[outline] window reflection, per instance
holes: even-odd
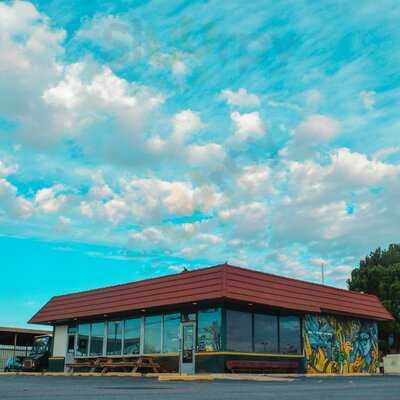
[[[141,319],[139,318],[134,319],[126,320],[124,324],[125,329],[124,332],[124,354],[128,355],[131,354],[140,354],[140,343]]]
[[[227,342],[227,351],[252,352],[252,314],[248,312],[236,311],[230,310],[226,310]]]
[[[144,353],[148,354],[155,353],[161,353],[161,329],[162,317],[158,315],[159,316],[150,316],[144,318]]]
[[[88,354],[89,339],[90,331],[90,324],[80,324],[78,328],[78,336],[77,355],[80,356],[87,356]]]
[[[282,316],[279,318],[280,330],[280,352],[284,354],[301,354],[301,329],[300,318],[295,316]]]
[[[277,316],[262,314],[254,314],[254,351],[262,353],[274,353],[278,352],[278,320]]]
[[[163,337],[163,352],[166,353],[179,352],[179,336],[180,322],[181,318],[180,314],[170,314],[164,316]]]
[[[205,310],[200,310],[198,313],[198,342],[197,347],[198,351],[206,352],[217,351],[221,351],[221,309],[209,309]]]
[[[107,325],[107,355],[120,355],[122,351],[122,333],[123,321],[109,321]]]
[[[102,321],[101,323],[95,323],[91,324],[91,331],[90,350],[90,354],[91,356],[102,355],[103,353],[103,347],[104,329],[105,325]]]

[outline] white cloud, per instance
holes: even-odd
[[[260,202],[253,202],[246,204],[242,204],[236,207],[221,210],[218,215],[220,220],[225,223],[228,223],[232,232],[234,232],[236,238],[241,238],[254,239],[265,234],[268,226],[267,221],[269,210],[265,204]]]
[[[376,101],[375,98],[376,92],[372,91],[362,91],[360,94],[360,98],[363,105],[365,109],[369,110],[373,110]]]
[[[313,89],[306,92],[305,95],[306,104],[310,106],[314,106],[321,102],[322,96],[319,90],[315,89]]]
[[[183,143],[194,133],[204,128],[205,126],[200,117],[198,113],[191,111],[193,110],[187,109],[175,114],[172,120],[173,129],[172,140],[179,143]]]
[[[16,165],[10,165],[6,164],[0,160],[0,177],[6,177],[13,174],[18,170],[18,166]]]
[[[172,71],[174,75],[180,77],[186,75],[188,71],[188,69],[186,65],[182,60],[177,59],[172,62]]]
[[[59,218],[59,222],[61,226],[66,227],[70,226],[72,223],[72,222],[71,218],[66,217],[64,216],[60,216]]]
[[[120,179],[119,187],[112,191],[107,190],[104,197],[98,196],[99,192],[95,190],[97,196],[92,196],[93,190],[89,190],[89,196],[80,202],[80,212],[84,216],[101,220],[105,219],[116,224],[123,222],[149,223],[149,221],[160,222],[166,217],[175,216],[191,215],[195,210],[206,212],[219,207],[223,204],[224,198],[213,186],[209,185],[194,187],[191,182],[183,181],[167,181],[155,178],[135,178],[127,179]]]
[[[381,160],[391,156],[391,155],[395,154],[400,153],[400,146],[390,146],[392,147],[383,148],[377,151],[373,154],[373,158],[377,160]]]
[[[0,178],[0,217],[3,213],[3,216],[25,218],[31,216],[33,212],[33,208],[31,202],[23,197],[17,195],[17,188],[4,178]]]
[[[272,183],[271,169],[267,166],[263,165],[253,165],[251,166],[244,167],[241,173],[237,179],[237,184],[239,188],[245,192],[250,194],[255,195],[259,194],[264,195],[268,193],[276,193]]]
[[[188,146],[187,151],[187,159],[189,164],[195,166],[205,166],[218,165],[225,161],[226,155],[224,148],[220,145],[215,143],[211,143],[204,145],[194,145]]]
[[[104,49],[111,51],[117,49],[131,50],[137,46],[136,40],[130,32],[130,24],[118,16],[110,15],[102,15],[100,16],[95,16],[93,19],[85,21],[75,35],[75,40],[84,41],[86,40],[94,43],[98,46],[100,46]]]
[[[223,90],[220,94],[220,98],[226,101],[230,106],[251,107],[258,107],[260,104],[260,100],[258,96],[254,94],[250,93],[244,88],[240,88],[237,92],[235,92],[229,89]]]
[[[213,234],[199,234],[197,238],[201,241],[210,243],[211,244],[215,245],[221,243],[223,241],[221,237],[217,235]]]
[[[240,142],[244,142],[250,139],[258,139],[263,137],[266,133],[266,128],[265,124],[261,118],[259,112],[254,112],[241,114],[238,112],[232,112],[230,116],[235,126],[234,139]]]
[[[296,139],[300,142],[322,142],[327,141],[331,139],[337,135],[340,131],[340,123],[336,120],[327,116],[319,114],[313,114],[300,123],[295,130],[295,135]]]
[[[61,193],[64,189],[63,185],[59,184],[49,188],[44,188],[37,191],[35,196],[34,203],[37,210],[46,213],[54,213],[60,210],[67,201],[67,196]]]

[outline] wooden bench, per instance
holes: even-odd
[[[267,361],[245,360],[228,360],[226,364],[227,369],[232,372],[262,373],[275,372],[296,372],[299,366],[298,361],[293,361],[275,360]]]

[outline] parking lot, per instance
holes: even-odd
[[[147,400],[158,399],[169,400],[183,399],[198,400],[203,399],[210,400],[275,399],[284,400],[288,399],[305,400],[374,400],[400,400],[400,376],[342,377],[310,378],[298,378],[292,381],[251,382],[247,381],[178,382],[160,382],[156,379],[146,378],[118,377],[92,377],[16,376],[0,376],[0,400],[22,399],[37,400],[59,400],[112,399]]]

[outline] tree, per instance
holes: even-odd
[[[388,347],[388,339],[389,335],[394,335],[394,341],[393,346],[398,353],[400,350],[400,244],[390,244],[386,251],[379,248],[372,252],[365,259],[360,261],[359,268],[355,268],[351,273],[351,277],[347,282],[349,289],[357,291],[376,295],[384,305],[392,314],[396,320],[392,322],[379,323],[380,338],[383,342],[382,347]]]

